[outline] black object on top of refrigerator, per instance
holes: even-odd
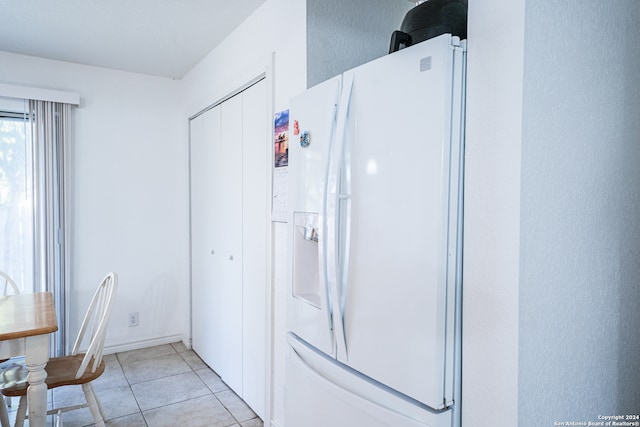
[[[401,49],[448,32],[453,36],[457,36],[462,40],[467,39],[467,0],[429,0],[420,4],[408,11],[404,18],[399,31],[394,31],[392,34],[389,53],[395,52]]]

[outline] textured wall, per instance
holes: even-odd
[[[640,226],[638,222],[640,203],[640,87],[637,72],[640,67],[640,2],[633,0],[603,2],[594,0],[566,1],[537,0],[526,4],[526,20],[522,160],[521,248],[520,262],[519,427],[553,425],[554,421],[598,421],[597,415],[637,414],[640,407],[640,323]]]
[[[407,11],[413,7],[413,2],[402,0],[307,0],[307,86],[310,87],[352,68],[384,55],[388,53],[391,34],[394,30],[398,30]]]
[[[469,3],[469,35],[466,157],[463,340],[463,426],[551,426],[557,423],[598,421],[598,415],[637,414],[640,407],[640,311],[636,307],[640,297],[640,167],[640,84],[636,74],[640,66],[640,1],[624,0],[615,2],[538,0],[534,1],[476,0]]]
[[[517,427],[518,389],[518,294],[520,230],[520,157],[522,126],[522,101],[524,24],[524,0],[471,0],[469,4],[468,30],[467,105],[466,140],[463,293],[463,330],[462,425],[472,427]]]

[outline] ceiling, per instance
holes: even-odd
[[[266,0],[4,0],[0,14],[0,51],[4,51],[76,63],[172,78],[181,78],[208,53],[262,4]]]

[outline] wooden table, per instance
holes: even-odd
[[[45,427],[47,405],[46,386],[45,381],[47,374],[44,368],[49,358],[49,334],[58,330],[53,297],[49,291],[37,293],[14,295],[0,298],[0,359],[24,355],[29,372],[27,379],[30,384],[27,393],[30,427]]]

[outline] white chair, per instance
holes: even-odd
[[[13,281],[11,277],[4,272],[0,271],[0,296],[4,296],[14,294],[19,294],[19,290],[17,284]]]
[[[8,274],[0,271],[0,296],[15,295],[20,293],[17,285]],[[9,399],[6,403],[2,395],[0,392],[0,425],[3,427],[10,427],[8,417],[7,408],[7,402],[10,406],[11,400]],[[0,359],[0,376],[8,365],[6,362],[10,359]],[[1,381],[0,383],[0,389],[1,387]]]
[[[117,289],[117,274],[109,273],[102,281],[95,293],[86,314],[74,345],[71,355],[51,358],[47,363],[46,368],[47,375],[46,382],[48,389],[64,386],[75,385],[81,385],[84,393],[86,403],[78,405],[49,410],[47,414],[57,414],[57,425],[62,427],[62,413],[79,408],[89,407],[97,427],[105,427],[105,415],[91,383],[104,372],[105,366],[102,355],[107,325]],[[28,385],[26,380],[27,368],[23,363],[10,368],[5,373],[5,377],[14,384],[1,390],[5,396],[20,396],[20,401],[17,413],[15,427],[22,427],[26,417],[27,403],[26,394]],[[80,349],[85,342],[85,336],[89,339],[87,351],[81,354]]]

